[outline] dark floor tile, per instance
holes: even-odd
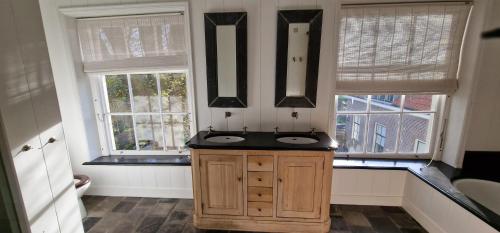
[[[141,206],[137,206],[131,210],[127,215],[126,217],[127,221],[131,222],[133,224],[131,225],[137,226],[141,221],[142,223],[143,218],[148,215],[151,209],[152,208]]]
[[[360,205],[338,205],[340,209],[343,213],[345,211],[358,212],[362,212],[364,208],[364,206]]]
[[[166,217],[153,217],[147,216],[149,217],[145,217],[137,229],[136,232],[141,233],[155,233],[160,227],[164,222],[166,219]]]
[[[184,210],[174,210],[169,216],[167,220],[168,223],[173,224],[179,224],[187,222],[187,221],[190,217],[190,213]]]
[[[403,233],[427,233],[427,231],[421,228],[402,228],[399,230]]]
[[[136,202],[122,201],[112,209],[112,212],[128,213],[137,203]]]
[[[387,213],[406,213],[404,209],[400,207],[394,206],[382,206],[381,209]]]
[[[102,218],[99,217],[86,217],[83,221],[83,223],[84,231],[87,232]]]
[[[193,199],[179,199],[178,203],[176,204],[175,209],[182,210],[192,210],[193,208]]]
[[[330,216],[342,216],[341,208],[337,205],[331,205],[330,208]]]
[[[107,212],[101,219],[98,223],[93,226],[90,232],[96,231],[97,232],[104,232],[108,233],[112,231],[117,225],[119,223],[126,217],[126,214],[121,213]]]
[[[388,216],[395,224],[401,228],[420,228],[419,224],[408,214],[404,213],[405,214],[399,213],[395,213],[393,214],[389,214]]]
[[[156,205],[156,204],[158,201],[158,199],[156,198],[143,198],[139,203],[140,206],[152,206]]]
[[[89,210],[93,209],[95,206],[100,205],[98,204],[106,198],[107,197],[101,196],[86,196],[88,195],[84,196],[83,195],[82,200],[83,202],[85,207]]]
[[[386,233],[384,232],[377,232],[373,229],[369,227],[352,226],[350,227],[351,233]]]
[[[175,205],[175,203],[157,203],[155,206],[151,207],[151,212],[150,210],[149,215],[164,216],[168,216],[171,212]]]
[[[370,217],[382,217],[387,215],[387,213],[383,211],[383,210],[381,207],[377,206],[363,206],[363,208],[362,212],[365,216]]]
[[[124,201],[133,202],[137,203],[138,202],[142,200],[142,197],[126,197],[124,200]]]
[[[339,216],[335,216],[331,217],[331,229],[337,231],[348,231],[349,229],[346,222],[345,221],[343,217]]]
[[[343,217],[346,222],[349,226],[372,227],[371,226],[367,218],[360,212],[347,211],[343,211]]]
[[[385,217],[368,217],[368,221],[369,220],[371,224],[373,229],[378,232],[385,233],[401,233],[401,231],[399,229],[389,218]]]
[[[177,203],[179,199],[171,198],[162,198],[157,202],[162,203]]]
[[[155,233],[182,233],[184,229],[184,225],[182,224],[164,224],[164,225],[160,227],[160,229]]]
[[[111,233],[134,233],[135,231],[135,227],[132,222],[131,222],[124,220],[120,222],[115,226],[115,227]]]

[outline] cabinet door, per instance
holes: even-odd
[[[202,203],[202,210],[203,214],[228,215],[243,215],[243,159],[241,155],[200,155],[200,173],[201,181]]]
[[[319,156],[311,156],[305,157],[281,155],[278,158],[278,192],[277,215],[279,217],[315,218],[319,218],[320,216],[321,199],[323,172],[323,157]]]

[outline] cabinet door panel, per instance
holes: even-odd
[[[278,159],[278,192],[277,215],[279,217],[315,218],[320,218],[322,185],[323,173],[323,157],[314,157],[310,156],[306,157],[281,155]]]
[[[243,215],[243,159],[241,155],[200,155],[200,170],[202,198],[202,208],[203,214],[241,215]]]

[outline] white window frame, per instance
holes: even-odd
[[[114,113],[110,114],[109,108],[109,104],[105,81],[105,76],[107,75],[126,74],[129,79],[131,74],[148,74],[171,73],[186,73],[187,102],[188,106],[188,112],[176,113],[162,113],[162,110],[158,113],[137,113],[133,111],[133,96],[131,95],[131,112],[123,114],[135,116],[142,115],[162,115],[177,114],[188,115],[190,119],[190,136],[196,135],[196,117],[192,112],[194,109],[193,105],[194,97],[192,89],[193,89],[193,83],[189,75],[189,71],[186,69],[173,69],[171,70],[133,71],[127,72],[118,72],[96,73],[92,74],[92,90],[94,98],[94,107],[96,111],[100,142],[103,153],[111,155],[178,155],[188,153],[186,149],[180,150],[140,150],[136,133],[135,118],[134,116],[134,135],[136,146],[136,150],[114,150],[114,139],[111,119],[111,115],[121,115],[121,113]],[[133,94],[131,90],[132,88],[129,82],[129,93]],[[163,137],[165,147],[167,138]],[[163,119],[161,123],[163,126]]]
[[[86,73],[89,79],[92,92],[94,110],[96,114],[96,119],[99,139],[102,155],[170,155],[189,154],[189,150],[179,151],[151,151],[153,150],[143,151],[138,150],[130,151],[122,150],[113,152],[108,135],[109,130],[104,122],[106,109],[103,105],[108,103],[104,102],[107,97],[103,91],[103,86],[100,82],[104,79],[104,75],[112,74],[155,73],[183,71],[186,72],[188,107],[190,113],[191,125],[190,129],[192,137],[197,131],[197,122],[195,102],[193,68],[191,42],[190,18],[189,5],[187,1],[183,2],[171,2],[116,5],[95,6],[60,8],[59,10],[61,14],[71,19],[96,17],[136,15],[147,14],[160,14],[168,12],[183,12],[185,25],[185,40],[187,55],[187,67],[177,67],[173,70],[166,67],[163,69],[155,69],[126,71],[99,73]],[[74,51],[79,51],[79,48],[73,47]]]
[[[385,142],[387,138],[387,130],[386,126],[377,122],[375,122],[373,140],[372,151],[375,151],[376,146],[378,145],[382,147],[382,149],[385,149]],[[383,141],[383,145],[378,143],[377,142],[377,137],[379,136],[381,137],[381,141]],[[379,134],[378,129],[378,128],[383,129]],[[377,151],[377,152],[374,153],[382,153]]]
[[[361,122],[361,117],[358,115],[354,115],[352,129],[352,135],[351,137],[358,142],[359,142],[359,137]]]
[[[433,100],[434,110],[428,111],[404,111],[404,101],[405,95],[401,95],[402,103],[398,111],[371,111],[371,95],[367,94],[369,96],[366,100],[367,107],[366,111],[337,111],[338,101],[338,95],[361,95],[359,94],[347,94],[343,93],[335,95],[331,108],[329,133],[334,139],[336,135],[336,123],[338,114],[353,115],[357,114],[362,115],[366,115],[365,131],[364,132],[365,136],[363,148],[363,152],[336,152],[336,156],[341,157],[366,158],[411,159],[428,159],[441,152],[444,146],[442,143],[444,134],[442,133],[438,134],[437,132],[443,132],[445,129],[445,116],[449,110],[447,98],[450,96],[442,95],[434,95],[436,99]],[[398,127],[395,152],[372,152],[368,151],[368,137],[370,114],[399,114],[400,122],[402,121],[403,113],[434,113],[434,119],[432,123],[432,131],[430,131],[429,152],[427,153],[401,152],[397,151],[398,145],[399,147],[400,125]],[[425,93],[415,93],[412,95],[425,95]],[[377,96],[381,94],[373,94]]]

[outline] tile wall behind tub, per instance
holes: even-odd
[[[196,80],[196,98],[198,122],[198,130],[205,130],[211,125],[217,130],[241,130],[244,125],[248,126],[248,130],[255,131],[273,131],[277,125],[281,131],[308,131],[312,127],[322,131],[328,131],[328,119],[330,100],[329,90],[330,84],[329,80],[330,69],[334,63],[332,56],[332,44],[333,24],[328,22],[333,22],[333,2],[325,0],[312,0],[308,1],[292,0],[260,0],[256,1],[238,0],[197,0],[191,2],[191,24],[193,51],[194,72]],[[317,103],[317,108],[274,108],[275,75],[277,11],[286,9],[323,9],[322,41],[320,58]],[[206,69],[204,33],[204,23],[203,12],[227,12],[230,11],[247,11],[248,57],[248,108],[209,108],[207,101]],[[227,111],[232,112],[232,117],[226,119],[223,114]],[[292,111],[297,111],[299,117],[295,120],[291,116]]]

